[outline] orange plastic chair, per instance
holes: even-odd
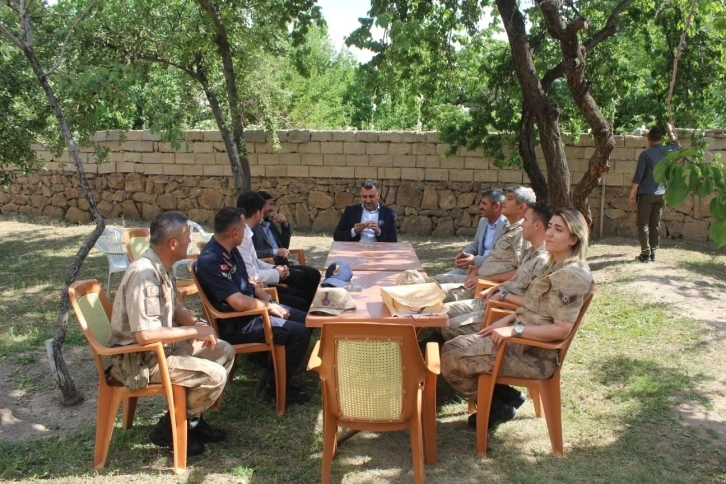
[[[108,347],[111,331],[110,320],[112,306],[97,280],[81,280],[73,283],[69,289],[70,301],[79,323],[92,349],[99,376],[99,385],[94,462],[94,468],[101,470],[105,465],[119,405],[123,400],[122,428],[127,429],[132,426],[138,398],[144,396],[165,395],[167,400],[172,423],[174,471],[180,473],[186,470],[187,447],[186,387],[171,384],[163,346],[160,342],[146,345],[135,344],[118,347]],[[105,373],[105,367],[110,365],[110,357],[114,355],[151,351],[156,352],[161,380],[161,384],[149,384],[147,388],[133,391],[128,389]]]
[[[199,288],[199,293],[207,318],[219,336],[219,322],[228,319],[254,315],[262,315],[265,343],[248,343],[232,345],[236,354],[270,351],[271,355],[276,385],[276,412],[279,417],[285,413],[286,391],[286,354],[284,345],[274,345],[273,336],[268,312],[265,308],[240,312],[222,312],[215,309],[202,289],[196,273],[196,261],[192,261],[190,265],[190,271],[193,277],[195,285]],[[264,288],[275,300],[279,301],[276,289],[272,288]],[[234,368],[228,377],[228,381],[232,380]]]
[[[577,319],[567,338],[560,341],[550,342],[544,342],[520,338],[506,340],[499,348],[492,374],[479,374],[478,379],[478,387],[477,400],[479,402],[476,433],[477,437],[477,453],[483,457],[487,456],[488,422],[493,392],[496,383],[508,385],[527,387],[535,408],[537,417],[545,416],[553,452],[556,456],[561,457],[564,451],[561,412],[560,377],[561,368],[570,345],[593,298],[594,292],[584,302]],[[504,358],[506,347],[509,343],[526,345],[559,351],[558,364],[553,375],[549,379],[541,380],[499,376],[501,365]],[[491,308],[494,321],[512,312],[508,310]]]
[[[148,228],[129,228],[124,230],[124,243],[130,262],[132,262],[139,257],[149,248],[150,232]]]
[[[306,265],[306,260],[305,256],[304,249],[289,249],[290,254],[297,256],[297,265]],[[274,258],[270,257],[260,258],[261,261],[267,262],[274,265]]]
[[[322,483],[328,483],[338,443],[342,443],[346,438],[337,439],[338,426],[356,430],[389,431],[408,428],[410,434],[415,482],[424,483],[424,462],[431,465],[436,464],[436,378],[440,371],[439,349],[436,343],[427,344],[425,362],[419,350],[414,325],[385,325],[366,323],[332,323],[323,325],[321,338],[315,345],[307,368],[319,373],[322,389],[323,413],[323,438]]]
[[[479,294],[482,290],[492,287],[497,286],[499,283],[484,279],[479,278],[474,293],[477,298]],[[473,265],[468,267],[467,272],[467,276],[471,274],[478,267]]]

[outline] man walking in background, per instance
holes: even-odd
[[[659,247],[660,221],[664,204],[665,187],[656,182],[653,176],[653,170],[668,152],[678,149],[679,144],[671,125],[667,124],[667,133],[671,142],[667,145],[662,145],[662,133],[658,127],[651,128],[647,135],[647,140],[649,147],[640,154],[632,183],[632,187],[629,198],[629,204],[637,204],[636,222],[641,250],[641,254],[635,258],[641,262],[656,261],[656,251]]]

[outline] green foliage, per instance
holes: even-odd
[[[492,1],[453,0],[436,4],[411,0],[373,1],[368,17],[360,19],[361,25],[348,39],[348,43],[377,53],[369,65],[365,84],[369,106],[363,104],[364,94],[358,93],[356,107],[362,115],[353,117],[359,128],[380,124],[377,115],[381,98],[410,108],[396,108],[394,118],[385,124],[397,128],[409,128],[419,122],[423,129],[438,129],[443,139],[456,147],[484,147],[489,157],[498,149],[489,139],[491,133],[518,133],[522,94],[513,68],[511,51],[507,42],[494,37],[503,30]],[[619,32],[588,52],[586,71],[591,93],[606,116],[611,119],[616,133],[630,132],[640,126],[663,122],[666,116],[664,102],[671,77],[673,56],[682,32],[690,0],[675,0],[666,4],[636,0],[618,20]],[[677,126],[708,128],[726,126],[722,107],[726,101],[726,50],[723,23],[723,6],[716,2],[699,2],[696,18],[689,33],[688,44],[682,56],[673,102]],[[541,78],[561,61],[560,47],[547,33],[538,6],[522,9],[528,23],[534,63]],[[562,131],[579,135],[589,126],[573,102],[564,78],[552,83],[547,95],[559,105]],[[578,1],[571,4],[590,21],[580,38],[583,43],[603,27],[617,1],[595,2]],[[420,120],[416,118],[415,99],[422,95]],[[380,39],[373,38],[376,25],[384,30]],[[494,19],[486,26],[482,20],[488,11]],[[519,163],[515,153],[506,162]],[[656,18],[656,12],[661,5],[665,7]],[[504,153],[499,153],[498,160],[505,161]],[[568,14],[573,15],[572,9],[563,8]]]
[[[653,174],[657,183],[666,184],[665,202],[671,207],[676,207],[684,201],[690,192],[695,192],[702,199],[713,197],[709,203],[709,209],[714,220],[709,227],[709,236],[720,247],[726,245],[726,177],[724,173],[724,164],[718,161],[718,156],[714,156],[708,153],[708,145],[697,136],[693,136],[693,148],[676,150],[669,153],[654,167]]]

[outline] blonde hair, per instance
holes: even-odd
[[[584,265],[586,264],[587,247],[589,243],[589,227],[583,215],[576,209],[560,209],[556,210],[553,216],[559,216],[563,221],[572,235],[578,239],[577,243],[572,246],[565,260],[577,262]],[[551,254],[550,256],[550,262],[553,262]]]

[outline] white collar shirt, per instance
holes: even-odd
[[[361,223],[372,222],[378,223],[379,219],[380,208],[380,204],[378,204],[375,210],[371,211],[367,210],[363,204],[362,207]],[[366,243],[369,242],[376,242],[376,233],[373,229],[367,228],[361,232],[360,237],[360,242]],[[351,230],[351,236],[354,237],[357,235],[353,227]]]
[[[250,283],[257,283],[274,284],[279,282],[279,274],[272,264],[259,260],[256,253],[252,240],[254,235],[253,231],[245,224],[245,234],[242,243],[237,247],[243,259]]]

